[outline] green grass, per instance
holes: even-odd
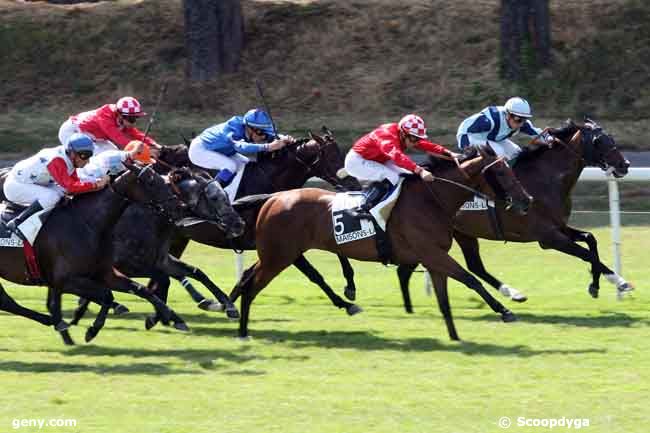
[[[483,254],[488,268],[529,295],[528,303],[511,305],[521,321],[504,325],[472,292],[456,283],[450,285],[451,303],[462,342],[450,342],[436,306],[423,292],[422,273],[411,283],[416,314],[404,314],[393,269],[355,261],[359,303],[366,311],[353,318],[331,307],[325,297],[293,269],[282,274],[259,296],[252,309],[251,342],[235,340],[236,326],[219,314],[198,311],[178,284],[172,288],[171,303],[187,320],[192,332],[186,334],[160,327],[148,332],[143,329],[143,317],[150,307],[123,294],[119,298],[133,310],[129,315],[109,318],[106,327],[92,344],[82,344],[87,319],[71,333],[80,345],[66,348],[52,330],[24,319],[0,314],[0,431],[11,431],[13,418],[76,418],[76,428],[52,428],[48,431],[83,432],[329,432],[499,432],[499,417],[560,418],[589,418],[589,432],[646,432],[648,423],[647,398],[650,386],[649,296],[647,291],[650,275],[645,256],[650,239],[647,227],[626,227],[623,234],[624,276],[638,286],[634,297],[617,303],[612,286],[604,281],[600,299],[592,300],[585,291],[589,278],[586,265],[555,252],[542,251],[534,244],[482,243]],[[205,269],[222,288],[229,288],[234,281],[232,253],[193,245],[184,259]],[[335,256],[314,251],[308,255],[337,291],[344,285]],[[5,283],[5,288],[24,304],[42,311],[45,292],[43,288],[25,288]],[[603,257],[610,263],[609,232],[605,229],[595,229]],[[508,431],[525,432],[546,430],[512,426]],[[66,297],[67,315],[75,301]]]

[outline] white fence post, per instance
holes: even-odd
[[[617,180],[611,176],[608,181],[609,197],[609,205],[610,219],[612,243],[612,247],[614,258],[614,270],[616,274],[621,275],[622,268],[620,247],[621,243],[620,234],[620,200]]]
[[[244,262],[243,253],[244,252],[240,253],[235,252],[236,277],[236,278],[238,282],[240,280],[244,270]]]

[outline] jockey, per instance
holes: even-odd
[[[106,104],[99,108],[72,116],[61,125],[59,132],[59,140],[63,146],[72,134],[81,132],[91,137],[95,143],[95,155],[107,150],[122,149],[133,140],[143,141],[154,150],[154,156],[158,156],[157,153],[161,146],[150,137],[145,137],[144,133],[135,127],[137,120],[146,115],[142,110],[139,102],[134,97],[126,96],[119,99],[116,104]]]
[[[235,116],[223,123],[215,125],[205,130],[192,141],[189,148],[189,159],[193,164],[206,169],[219,169],[216,178],[223,187],[228,186],[236,174],[249,160],[244,154],[253,154],[261,152],[273,152],[295,141],[291,136],[276,136],[275,130],[270,117],[265,111],[258,109],[251,109],[243,116]]]
[[[535,143],[550,145],[552,141],[552,137],[544,131],[534,126],[531,121],[532,115],[531,107],[525,99],[518,97],[513,97],[508,100],[504,106],[490,106],[464,120],[460,125],[457,132],[458,147],[462,150],[469,146],[479,146],[488,143],[498,156],[504,156],[509,160],[513,160],[521,152],[521,148],[508,138],[520,132],[536,138]]]
[[[92,140],[89,136],[77,133],[70,136],[65,146],[43,149],[33,156],[17,163],[8,174],[3,188],[6,198],[11,202],[28,207],[5,225],[8,229],[22,237],[17,227],[30,216],[42,210],[52,209],[66,193],[73,195],[101,189],[108,184],[109,178],[105,175],[95,182],[84,182],[80,181],[75,170],[86,165],[94,150],[94,145]]]
[[[417,149],[430,153],[445,155],[451,158],[456,156],[441,145],[426,140],[427,136],[424,122],[421,117],[413,114],[405,115],[398,123],[384,124],[357,140],[345,158],[345,170],[360,181],[372,181],[370,187],[366,194],[366,201],[350,214],[361,217],[367,216],[370,209],[382,200],[385,194],[398,183],[400,173],[414,173],[420,176],[424,181],[433,181],[433,176],[429,171],[413,162],[404,152],[405,149]]]

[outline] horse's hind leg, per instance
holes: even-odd
[[[400,285],[400,287],[403,299],[403,304],[406,312],[412,315],[413,311],[412,303],[410,295],[409,282],[412,275],[414,271],[417,266],[417,265],[399,265],[397,269],[397,273]]]
[[[349,315],[353,315],[362,311],[362,309],[356,305],[345,301],[333,291],[331,287],[326,282],[322,276],[309,262],[302,253],[293,264],[297,268],[314,283],[317,284],[335,306],[339,308],[344,308]]]
[[[0,310],[6,311],[13,314],[25,317],[47,326],[53,325],[52,317],[24,307],[13,300],[6,292],[0,283]]]
[[[94,302],[100,305],[100,310],[92,325],[86,330],[85,341],[89,342],[96,337],[105,324],[106,318],[114,300],[112,293],[100,283],[91,279],[83,277],[73,277],[65,281],[61,292],[74,294],[83,298],[88,302]],[[67,339],[63,335],[64,341]]]

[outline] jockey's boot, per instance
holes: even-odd
[[[350,215],[356,218],[370,218],[371,216],[369,212],[374,206],[378,204],[385,195],[390,191],[393,186],[391,182],[387,179],[385,179],[380,182],[373,182],[369,187],[365,194],[365,201],[358,207],[349,211]]]
[[[215,178],[218,181],[222,188],[226,188],[232,181],[234,178],[236,174],[225,168],[221,169]]]
[[[18,230],[18,226],[31,216],[39,211],[43,210],[43,208],[37,199],[36,201],[32,202],[32,203],[18,215],[8,222],[6,224],[7,229],[16,234],[23,239],[22,233]]]

